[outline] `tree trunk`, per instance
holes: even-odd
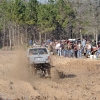
[[[95,30],[95,36],[96,44],[97,46],[98,38],[97,27]]]
[[[14,35],[15,41],[15,47],[18,46],[18,42],[16,41],[18,41],[17,36],[17,26],[15,22],[15,37]]]
[[[12,50],[12,44],[11,33],[11,27],[9,27],[9,38],[10,46],[10,50]]]
[[[98,42],[98,34],[96,32],[96,46]]]
[[[80,34],[81,44],[82,42],[82,37],[81,28],[80,30]]]
[[[13,38],[12,36],[13,40],[13,46],[15,49],[15,28],[13,26],[12,32]]]
[[[23,35],[21,35],[21,45],[23,45]]]
[[[96,37],[95,32],[95,30],[93,36],[94,34],[94,41],[96,39],[95,35]]]
[[[20,35],[19,30],[19,24],[18,26],[18,32],[17,30],[18,34],[18,48],[19,46],[19,37],[20,39],[19,33]]]
[[[27,29],[27,24],[25,27],[25,34],[26,38],[25,36],[26,40],[25,39],[26,43],[28,42],[28,38]]]
[[[8,31],[7,38],[7,51],[9,48],[9,33]]]
[[[41,35],[41,33],[39,31],[39,40],[41,45],[42,43],[40,42],[42,42],[41,38],[42,40]]]
[[[47,34],[45,32],[45,43],[47,39]]]
[[[3,47],[5,51],[5,18],[4,16],[4,21],[3,32],[4,33],[3,40]]]

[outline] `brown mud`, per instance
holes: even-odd
[[[21,51],[0,51],[0,100],[100,100],[100,62],[99,60],[81,59],[76,59],[66,58],[54,56],[51,57],[52,61],[52,63],[57,72],[57,74],[52,74],[56,76],[51,76],[54,78],[40,78],[32,74],[32,70],[27,63],[27,56],[26,58],[27,53],[23,50],[19,50]]]

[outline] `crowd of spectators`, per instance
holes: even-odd
[[[67,40],[61,41],[50,42],[48,45],[48,47],[49,51],[54,53],[55,55],[67,57],[72,58],[76,57],[75,58],[89,57],[90,55],[94,55],[95,58],[98,58],[100,53],[100,45],[98,41],[98,45],[93,46],[95,45],[93,45],[94,43],[90,41],[88,41],[84,39],[81,41],[76,40],[78,41],[71,41]]]
[[[100,40],[97,45],[94,45],[95,43],[91,41],[85,40],[87,39],[82,39],[82,41],[78,40],[71,41],[69,40],[62,40],[54,41],[50,41],[46,43],[42,43],[42,46],[47,47],[51,53],[53,53],[55,55],[67,57],[72,58],[76,58],[89,57],[91,55],[95,56],[94,57],[94,58],[98,58],[100,54]],[[30,44],[34,46],[37,44],[32,44],[32,41],[30,41]]]

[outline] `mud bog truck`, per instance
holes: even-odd
[[[51,70],[50,66],[51,68],[50,62],[51,62],[50,58],[50,54],[47,48],[43,47],[36,47],[32,48],[29,48],[27,54],[27,58],[28,56],[29,63],[33,70],[34,75],[39,75],[41,77],[46,76],[50,76],[50,68]]]

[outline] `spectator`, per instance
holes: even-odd
[[[67,45],[68,53],[68,57],[71,57],[71,44],[72,43],[68,42],[68,47]]]
[[[77,59],[77,44],[75,42],[74,47],[74,54]]]
[[[58,43],[57,43],[55,48],[58,55],[61,56],[61,49],[60,45],[61,45],[59,41]]]
[[[71,57],[74,57],[74,42],[72,42],[71,47]]]
[[[64,44],[63,56],[66,57],[67,53],[67,45],[68,47],[66,40]]]
[[[80,42],[78,42],[77,49],[77,58],[82,58],[82,46]]]
[[[54,43],[50,42],[50,44],[48,45],[48,49],[52,54],[53,52],[53,48],[52,44]]]
[[[86,40],[83,38],[81,45],[82,43],[82,51],[84,54],[84,50],[86,45]]]
[[[64,42],[59,43],[62,45],[60,45],[61,51],[61,55],[63,55],[64,47]]]
[[[33,43],[32,39],[30,39],[29,42],[29,46],[32,47]]]
[[[87,56],[91,54],[91,47],[92,47],[89,41],[88,41],[86,45],[86,56],[89,57]]]
[[[98,45],[98,49],[96,53],[96,57],[98,58],[100,54],[100,45]]]

